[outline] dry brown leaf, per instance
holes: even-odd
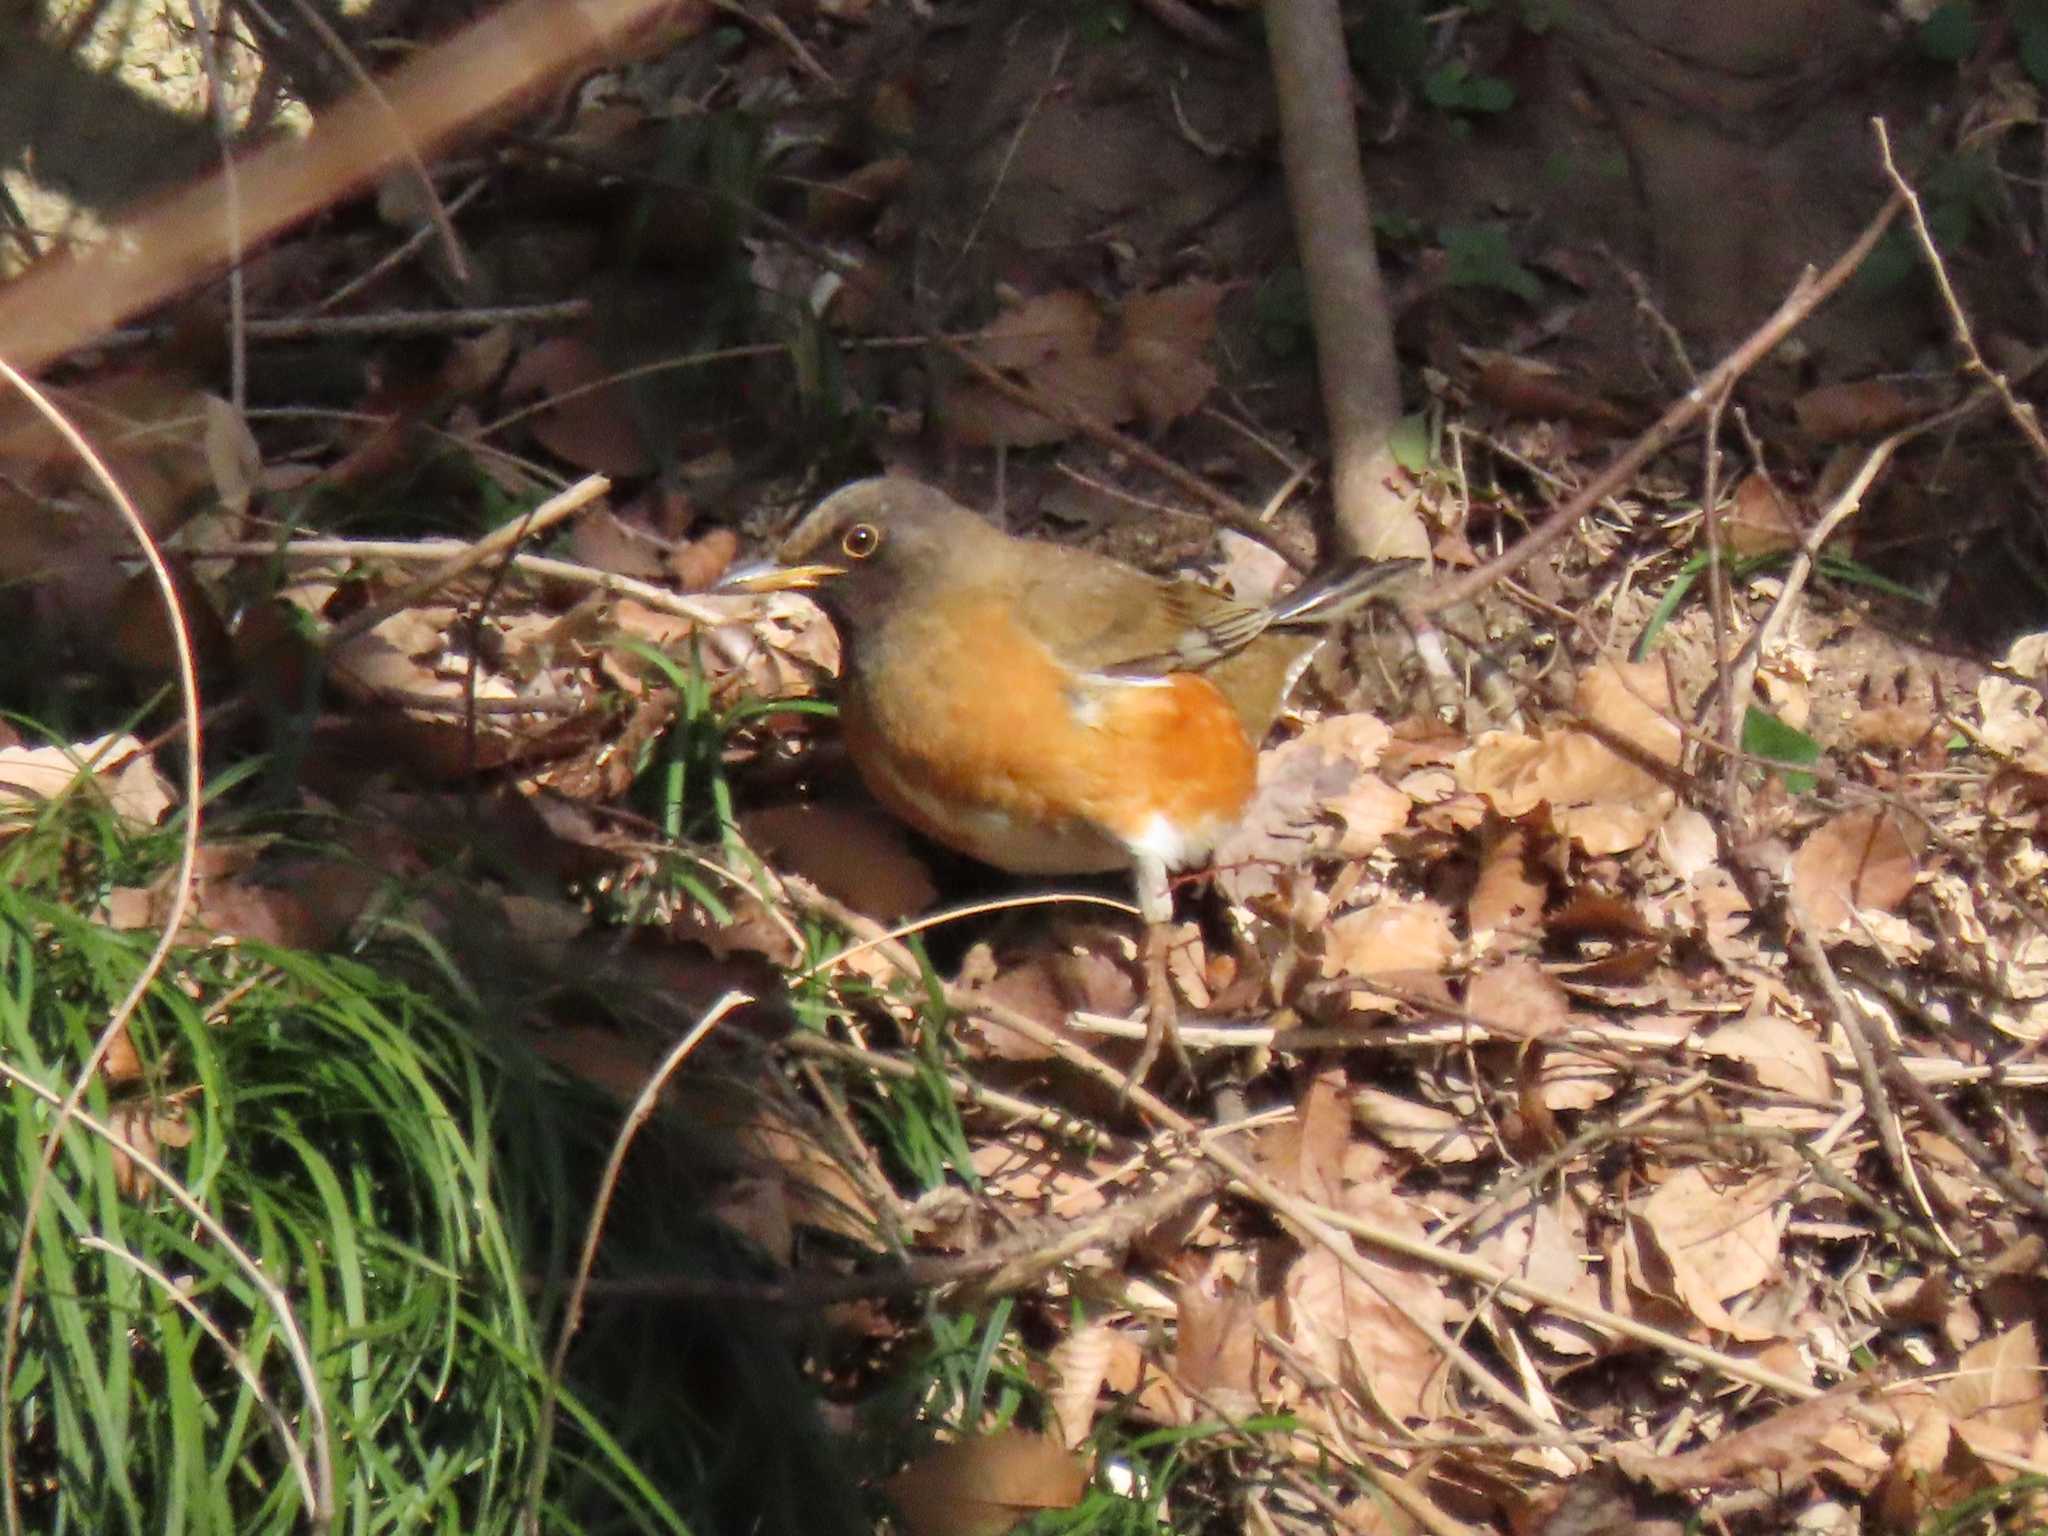
[[[1278,551],[1231,528],[1219,528],[1216,533],[1217,561],[1210,569],[1208,582],[1218,590],[1247,605],[1262,605],[1273,599],[1293,574],[1293,567]]]
[[[1322,968],[1325,977],[1389,978],[1396,975],[1437,969],[1447,962],[1458,948],[1447,911],[1432,900],[1405,902],[1390,898],[1367,908],[1342,915],[1326,926]]]
[[[133,539],[65,438],[18,393],[10,389],[0,400],[0,583],[34,583],[39,598],[52,598],[60,618],[94,622],[100,614],[93,599],[104,601],[123,578],[116,561],[134,555]],[[213,400],[171,376],[139,371],[49,391],[54,404],[91,440],[152,535],[165,535],[186,520],[217,485],[208,436],[216,408]]]
[[[1914,886],[1921,835],[1918,826],[1881,807],[1842,812],[1809,835],[1795,855],[1790,874],[1791,892],[1806,917],[1823,934],[1848,926],[1856,910],[1894,911]]]
[[[1398,1297],[1406,1308],[1440,1331],[1449,1312],[1441,1286],[1434,1277],[1397,1269],[1369,1255],[1358,1255],[1374,1280],[1370,1285],[1342,1266],[1334,1252],[1319,1244],[1303,1255],[1289,1270],[1282,1286],[1287,1338],[1323,1371],[1398,1422],[1411,1418],[1433,1419],[1441,1412],[1444,1382],[1442,1357],[1429,1339],[1413,1325],[1389,1297]],[[1411,1215],[1401,1225],[1422,1236]]]
[[[1633,1224],[1650,1237],[1668,1269],[1672,1291],[1705,1325],[1750,1342],[1776,1337],[1776,1330],[1758,1327],[1729,1314],[1722,1303],[1767,1281],[1778,1273],[1781,1231],[1778,1203],[1795,1181],[1788,1174],[1766,1172],[1738,1182],[1718,1181],[1709,1170],[1693,1167],[1680,1169],[1657,1188],[1634,1213]]]
[[[1200,1280],[1183,1283],[1176,1293],[1177,1322],[1174,1361],[1174,1379],[1215,1412],[1236,1416],[1256,1412],[1261,1402],[1262,1371],[1256,1302],[1248,1293],[1228,1283],[1211,1263]]]
[[[1555,366],[1539,360],[1491,349],[1465,348],[1466,356],[1479,367],[1474,387],[1476,393],[1512,416],[1565,419],[1608,433],[1621,434],[1633,431],[1635,418],[1629,412],[1599,396]]]
[[[1726,550],[1736,557],[1773,553],[1799,548],[1805,534],[1791,501],[1763,473],[1752,471],[1737,484],[1732,505],[1724,511],[1723,530]]]
[[[1137,1003],[1138,989],[1131,970],[1116,957],[1119,938],[1103,928],[1081,923],[1061,930],[1071,941],[1037,945],[1016,960],[1005,954],[999,964],[992,955],[978,976],[963,969],[963,981],[970,987],[1056,1031],[1067,1032],[1070,1015],[1080,1011],[1119,1016],[1128,1014]],[[1054,1054],[1050,1047],[996,1022],[976,1021],[969,1034],[998,1059],[1018,1061],[1043,1060]]]
[[[1118,1331],[1111,1323],[1098,1321],[1074,1328],[1046,1357],[1053,1384],[1047,1398],[1062,1447],[1071,1452],[1083,1445],[1093,1430],[1096,1404],[1116,1348]]]
[[[998,317],[969,350],[1052,402],[1064,403],[1097,420],[1118,425],[1139,418],[1154,433],[1196,408],[1214,385],[1215,373],[1201,356],[1211,336],[1223,289],[1214,284],[1190,283],[1129,297],[1112,324],[1088,295],[1073,289],[1030,298]],[[969,378],[948,392],[943,407],[946,430],[958,441],[977,446],[1039,447],[1066,439],[1074,430],[1059,420],[1019,404],[984,383]]]
[[[810,879],[823,891],[877,922],[894,923],[930,908],[937,891],[926,865],[912,852],[900,824],[883,815],[809,801],[746,812],[740,818],[741,831],[771,866],[787,869]]]
[[[1691,883],[1710,870],[1718,868],[1719,843],[1713,822],[1696,808],[1681,805],[1675,809],[1657,832],[1657,850],[1668,869],[1681,880]]]
[[[1810,1032],[1795,1023],[1770,1013],[1720,1027],[1704,1038],[1697,1047],[1703,1054],[1739,1061],[1748,1067],[1759,1085],[1821,1102],[1831,1102],[1834,1092],[1832,1070],[1825,1050]]]
[[[1048,1438],[1014,1428],[940,1447],[920,1457],[885,1482],[883,1488],[902,1515],[910,1536],[997,1536],[1037,1510],[1074,1507],[1086,1491],[1091,1463]]]
[[[86,791],[102,797],[109,809],[126,821],[152,827],[177,799],[138,738],[126,734],[105,736],[73,746],[8,746],[0,749],[0,814],[21,810],[33,814],[42,804],[70,792]]]
[[[1497,815],[1515,820],[1546,804],[1558,829],[1595,855],[1619,852],[1638,846],[1657,829],[1675,802],[1675,795],[1654,772],[1616,751],[1587,729],[1569,725],[1531,735],[1490,731],[1457,759],[1458,787],[1484,797]],[[1621,664],[1603,661],[1582,677],[1574,704],[1581,715],[1648,760],[1675,765],[1682,742],[1664,669],[1654,663]]]
[[[1466,1119],[1445,1109],[1429,1106],[1376,1088],[1366,1087],[1354,1090],[1351,1097],[1352,1114],[1360,1125],[1391,1147],[1418,1154],[1427,1162],[1469,1162],[1481,1157],[1491,1146],[1469,1127]]]
[[[1597,1307],[1600,1297],[1586,1258],[1587,1243],[1583,1215],[1575,1201],[1551,1199],[1547,1190],[1525,1190],[1497,1219],[1476,1231],[1471,1254],[1494,1268],[1551,1291]],[[1511,1293],[1501,1293],[1501,1302],[1518,1312],[1534,1314],[1529,1326],[1548,1346],[1564,1354],[1585,1355],[1597,1352],[1603,1336],[1598,1329],[1550,1312]]]
[[[772,1104],[762,1103],[734,1133],[735,1141],[782,1189],[790,1224],[836,1233],[864,1245],[873,1244],[881,1221],[866,1191],[814,1130]]]
[[[664,544],[649,534],[628,524],[608,507],[597,503],[576,516],[570,530],[570,547],[577,561],[594,569],[646,581],[658,581],[667,574],[664,556]]]
[[[2040,688],[1992,673],[1979,680],[1977,692],[1980,715],[1979,731],[1988,746],[2012,758],[2030,772],[2048,774],[2048,718],[2044,718],[2044,700]]]
[[[1406,821],[1410,801],[1371,772],[1387,743],[1390,731],[1376,716],[1362,713],[1325,718],[1291,740],[1260,754],[1258,784],[1252,800],[1212,855],[1218,887],[1228,899],[1242,904],[1278,894],[1280,874],[1315,857],[1335,853],[1359,857]],[[1342,819],[1342,828],[1331,825],[1332,815]]]
[[[1619,1074],[1612,1062],[1575,1050],[1550,1046],[1545,1048],[1535,1062],[1533,1081],[1539,1104],[1548,1111],[1582,1110],[1612,1098],[1619,1084]]]
[[[722,527],[709,529],[700,537],[685,541],[665,556],[664,566],[685,592],[701,592],[720,580],[734,563],[740,548],[738,535],[734,530]]]
[[[1955,1456],[1956,1444],[1951,1417],[1938,1402],[1927,1405],[1901,1440],[1874,1494],[1873,1509],[1886,1530],[1915,1531],[1922,1527],[1928,1514],[1989,1483],[1981,1467],[1972,1469]]]
[[[1850,739],[1858,746],[1872,749],[1902,751],[1909,750],[1925,742],[1934,729],[1935,721],[1931,707],[1925,702],[1883,704],[1861,709],[1847,722]]]
[[[1774,1491],[1806,1482],[1821,1463],[1834,1464],[1821,1450],[1822,1437],[1847,1413],[1846,1394],[1838,1392],[1780,1409],[1753,1425],[1712,1438],[1700,1448],[1678,1455],[1660,1456],[1639,1445],[1617,1445],[1613,1459],[1627,1472],[1664,1491],[1719,1487],[1768,1473],[1767,1485]]]
[[[139,1200],[156,1191],[155,1180],[144,1172],[129,1151],[161,1163],[163,1147],[183,1148],[190,1144],[195,1136],[182,1105],[133,1102],[116,1107],[108,1119],[117,1136],[110,1149],[113,1180],[118,1190],[130,1200]]]
[[[1581,884],[1572,888],[1560,905],[1545,917],[1545,931],[1554,938],[1575,941],[1601,939],[1615,941],[1638,940],[1653,937],[1654,930],[1633,902],[1588,884]]]
[[[1825,384],[1808,391],[1793,402],[1794,415],[1801,430],[1818,441],[1829,442],[1888,432],[1917,418],[1927,407],[1896,382],[1883,379],[1866,379]]]
[[[1118,351],[1135,414],[1153,435],[1195,410],[1214,386],[1217,374],[1200,355],[1215,331],[1216,314],[1225,291],[1219,284],[1191,282],[1132,296],[1123,304],[1121,345]]]
[[[542,339],[517,360],[507,376],[502,390],[508,402],[553,400],[528,419],[530,432],[545,448],[576,467],[620,478],[641,474],[653,467],[653,460],[636,425],[637,416],[614,370],[590,343],[574,336]]]
[[[1534,1040],[1563,1030],[1570,1022],[1569,1002],[1561,985],[1532,960],[1515,957],[1470,978],[1466,996],[1466,1009],[1493,1033],[1509,1039]]]
[[[1534,860],[1532,834],[1520,826],[1498,825],[1484,841],[1479,870],[1467,908],[1467,924],[1475,940],[1497,931],[1532,937],[1540,933],[1549,888]]]
[[[2010,1456],[2040,1455],[2044,1423],[2044,1390],[2038,1341],[2031,1321],[1984,1340],[1962,1354],[1953,1377],[1937,1386],[1936,1394],[1951,1416],[1957,1435],[1978,1454],[1998,1453]]]
[[[907,156],[893,156],[876,159],[835,180],[812,183],[806,190],[806,224],[813,234],[836,236],[857,231],[872,223],[908,181],[914,164]]]
[[[1262,1129],[1256,1143],[1256,1157],[1262,1169],[1283,1189],[1320,1204],[1335,1205],[1341,1193],[1345,1152],[1352,1136],[1343,1071],[1337,1069],[1319,1074],[1306,1092],[1295,1116]]]

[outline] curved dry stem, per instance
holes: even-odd
[[[890,929],[875,931],[797,973],[795,980],[810,980],[860,954],[899,944],[902,939],[932,930],[954,921],[991,913],[1041,906],[1072,905],[1098,906],[1132,916],[1141,916],[1136,906],[1116,899],[1077,892],[1051,892],[977,902],[932,913]]]
[[[736,1008],[753,1002],[751,995],[733,990],[724,993],[672,1049],[643,1087],[622,1124],[598,1184],[585,1237],[566,1300],[560,1333],[551,1358],[543,1395],[528,1491],[527,1526],[533,1536],[541,1536],[540,1514],[548,1460],[568,1353],[579,1326],[597,1251],[627,1154],[639,1131],[652,1114],[668,1081],[711,1029]]]
[[[332,627],[323,638],[323,646],[330,651],[376,627],[380,623],[437,591],[440,587],[578,511],[610,489],[610,482],[601,475],[590,475],[540,504],[532,511],[466,546],[411,582]]]
[[[139,1256],[94,1234],[79,1238],[80,1246],[102,1252],[127,1264],[160,1289],[168,1300],[185,1312],[216,1343],[240,1377],[269,1424],[289,1462],[308,1511],[318,1508],[321,1503],[305,1453],[292,1435],[289,1422],[267,1392],[251,1360],[169,1275]],[[124,1154],[132,1153],[132,1149],[123,1147]]]
[[[1564,540],[1590,510],[1630,480],[1744,374],[1777,347],[1815,308],[1850,278],[1877,243],[1904,203],[1896,194],[1888,200],[1850,246],[1821,275],[1805,272],[1773,314],[1564,504],[1504,553],[1461,575],[1414,596],[1402,608],[1413,620],[1468,600]]]
[[[465,285],[471,280],[471,270],[465,258],[446,205],[434,185],[408,121],[335,30],[308,0],[289,0],[295,11],[356,85],[362,101],[373,105],[389,126],[398,155],[413,176],[422,193],[429,221],[441,240],[452,276]]]
[[[1039,1020],[949,984],[942,994],[951,1008],[990,1020],[1025,1037],[1060,1060],[1113,1089],[1126,1102],[1159,1125],[1195,1143],[1201,1156],[1248,1193],[1329,1251],[1349,1276],[1398,1309],[1357,1248],[1304,1201],[1291,1194],[1143,1085]],[[1401,1310],[1406,1318],[1467,1380],[1530,1429],[1543,1433],[1553,1426],[1460,1345],[1420,1318]],[[813,890],[805,890],[804,899],[854,931],[868,934],[865,941],[911,975],[919,973],[915,958],[876,926]],[[1226,1134],[1240,1127],[1219,1128]]]
[[[286,1295],[228,1229],[153,1156],[83,1109],[74,1109],[69,1118],[106,1142],[156,1182],[233,1261],[269,1305],[277,1319],[286,1350],[306,1396],[306,1412],[312,1426],[311,1464],[315,1496],[310,1512],[317,1523],[332,1526],[335,1516],[330,1428],[312,1351]],[[0,1077],[52,1105],[62,1107],[59,1094],[0,1059]],[[19,1519],[12,1482],[7,1493],[10,1512]]]
[[[38,1168],[23,1205],[21,1235],[14,1258],[4,1314],[4,1342],[0,1342],[0,1406],[12,1402],[20,1322],[31,1271],[37,1220],[67,1123],[78,1116],[81,1103],[110,1050],[166,962],[190,905],[202,809],[201,713],[194,651],[188,624],[171,573],[134,504],[101,457],[41,389],[2,358],[0,375],[21,392],[83,462],[127,525],[149,567],[164,605],[172,638],[184,734],[184,815],[178,864],[161,934],[130,988],[110,1016],[77,1074],[43,1143]],[[1,1504],[8,1536],[20,1536],[21,1523],[12,1414],[0,1411],[0,1481],[6,1485]]]

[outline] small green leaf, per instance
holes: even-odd
[[[1438,230],[1447,258],[1447,279],[1453,286],[1498,288],[1534,304],[1541,298],[1541,284],[1534,274],[1516,260],[1506,231],[1496,225],[1446,225]]]
[[[1306,353],[1313,339],[1310,305],[1304,276],[1299,267],[1290,265],[1277,270],[1259,287],[1254,296],[1254,327],[1261,345],[1274,358],[1289,358]]]
[[[1428,231],[1422,221],[1412,215],[1398,209],[1390,209],[1374,213],[1373,220],[1374,235],[1383,241],[1397,243],[1414,243],[1423,239]]]
[[[1919,254],[1910,231],[1894,228],[1885,232],[1859,266],[1851,281],[1856,291],[1867,298],[1883,297],[1900,288],[1918,270]]]
[[[1403,417],[1396,423],[1388,441],[1389,448],[1400,467],[1413,475],[1420,475],[1431,466],[1431,436],[1426,416],[1418,411]]]
[[[1923,55],[1940,62],[1958,64],[1970,56],[1976,45],[1979,27],[1970,0],[1949,0],[1937,8],[1920,27],[1917,37],[1918,46]]]
[[[1431,104],[1445,111],[1495,114],[1507,111],[1516,100],[1514,88],[1506,80],[1490,75],[1474,75],[1465,61],[1455,60],[1430,73],[1423,82],[1423,95]]]
[[[2022,67],[2037,85],[2048,84],[2048,0],[2010,0],[2008,14],[2019,44],[2018,54]]]
[[[1705,566],[1704,560],[1689,561],[1666,591],[1646,623],[1632,655],[1632,660],[1641,661],[1648,655],[1657,637],[1683,602]]]
[[[1823,554],[1815,562],[1822,575],[1849,585],[1857,585],[1924,606],[1933,606],[1935,600],[1928,595],[1889,578],[1850,558]]]
[[[1748,755],[1786,766],[1780,769],[1787,788],[1797,795],[1811,792],[1818,782],[1812,774],[1799,771],[1797,767],[1817,763],[1822,751],[1817,741],[1766,711],[1752,705],[1745,712],[1741,741],[1742,750]]]

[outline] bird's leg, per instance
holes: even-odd
[[[1136,894],[1145,929],[1143,952],[1146,982],[1147,1030],[1143,1046],[1128,1079],[1132,1085],[1143,1083],[1164,1050],[1169,1051],[1181,1072],[1192,1080],[1193,1069],[1177,1030],[1177,1008],[1166,964],[1171,937],[1172,901],[1164,860],[1142,853],[1136,861]]]

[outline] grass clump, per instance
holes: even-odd
[[[461,987],[431,985],[432,969],[395,955],[322,956],[241,943],[178,949],[129,1024],[134,1051],[116,1050],[63,1137],[36,1222],[7,1411],[22,1528],[42,1532],[269,1532],[315,1528],[324,1502],[336,1530],[482,1533],[525,1529],[552,1325],[570,1253],[588,1214],[588,1178],[617,1122],[616,1108],[549,1075],[465,1013]],[[87,828],[53,815],[6,845],[0,894],[0,1062],[6,1153],[0,1156],[0,1250],[12,1258],[58,1102],[147,957],[151,935],[112,931],[95,914],[119,840],[95,812]],[[602,1315],[563,1395],[536,1518],[543,1532],[701,1532],[720,1495],[716,1463],[738,1425],[678,1406],[688,1380],[622,1388],[602,1341],[626,1333],[642,1365],[661,1316]],[[651,1252],[663,1232],[701,1243],[701,1223],[627,1221],[643,1262],[691,1263]],[[702,1319],[735,1361],[746,1340],[723,1319]],[[773,1339],[764,1338],[756,1380],[774,1379]],[[667,1331],[666,1343],[687,1354],[689,1329]],[[144,1170],[153,1158],[177,1189]]]

